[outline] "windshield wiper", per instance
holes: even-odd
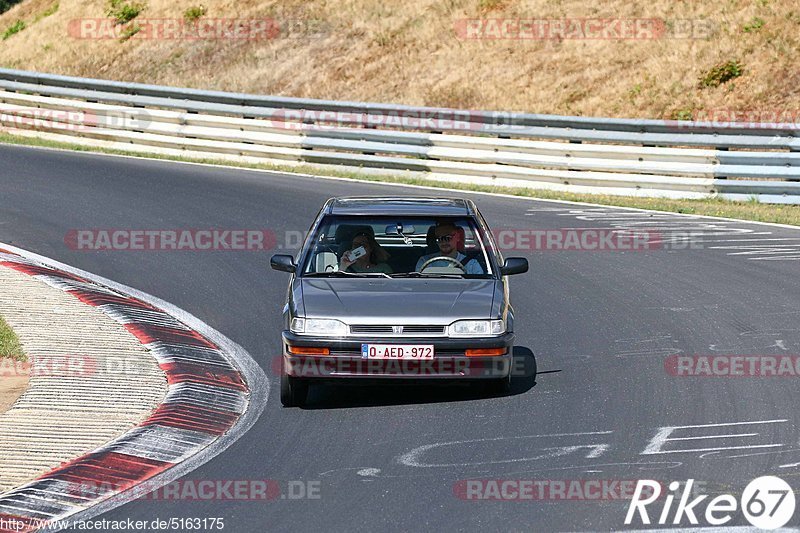
[[[390,277],[395,278],[437,278],[441,277],[446,278],[463,278],[465,274],[453,273],[430,273],[428,274],[414,271],[416,272],[400,273],[390,275]]]
[[[307,273],[302,277],[357,277],[361,278],[366,277],[379,277],[392,278],[388,274],[379,272],[373,273],[356,273],[341,271],[332,271],[328,272],[323,272]]]

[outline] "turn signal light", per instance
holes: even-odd
[[[507,350],[504,346],[500,348],[493,348],[471,349],[466,349],[465,355],[469,357],[482,356],[498,356],[507,354]]]
[[[288,349],[289,353],[299,355],[315,355],[326,356],[330,354],[329,348],[314,347],[294,346],[289,346]]]

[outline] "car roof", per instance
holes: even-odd
[[[392,197],[362,196],[360,197],[341,197],[331,198],[327,203],[327,213],[338,215],[418,215],[441,216],[461,216],[474,214],[475,208],[471,201],[461,198],[431,197]]]

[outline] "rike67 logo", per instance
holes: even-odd
[[[693,478],[683,484],[676,481],[671,482],[659,513],[660,504],[652,505],[662,497],[662,485],[657,481],[639,479],[625,519],[625,525],[631,525],[637,515],[642,524],[649,525],[651,521],[650,511],[656,511],[652,518],[660,525],[680,525],[685,518],[691,525],[699,525],[698,517],[704,518],[706,524],[713,526],[722,526],[732,521],[739,509],[750,524],[756,528],[770,530],[782,527],[792,519],[796,504],[795,495],[790,485],[780,478],[773,476],[764,476],[751,481],[744,490],[739,501],[731,494],[721,494],[708,501],[709,495],[700,495],[691,500],[694,482]],[[680,487],[684,487],[673,512],[673,505]]]

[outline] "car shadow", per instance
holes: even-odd
[[[475,401],[491,398],[508,397],[524,394],[532,389],[536,384],[537,367],[534,353],[528,347],[514,347],[513,360],[513,374],[510,391],[506,394],[492,393],[478,383],[458,383],[454,384],[438,383],[428,385],[424,384],[385,384],[369,385],[347,384],[319,384],[311,386],[304,410],[317,410],[436,403]]]

